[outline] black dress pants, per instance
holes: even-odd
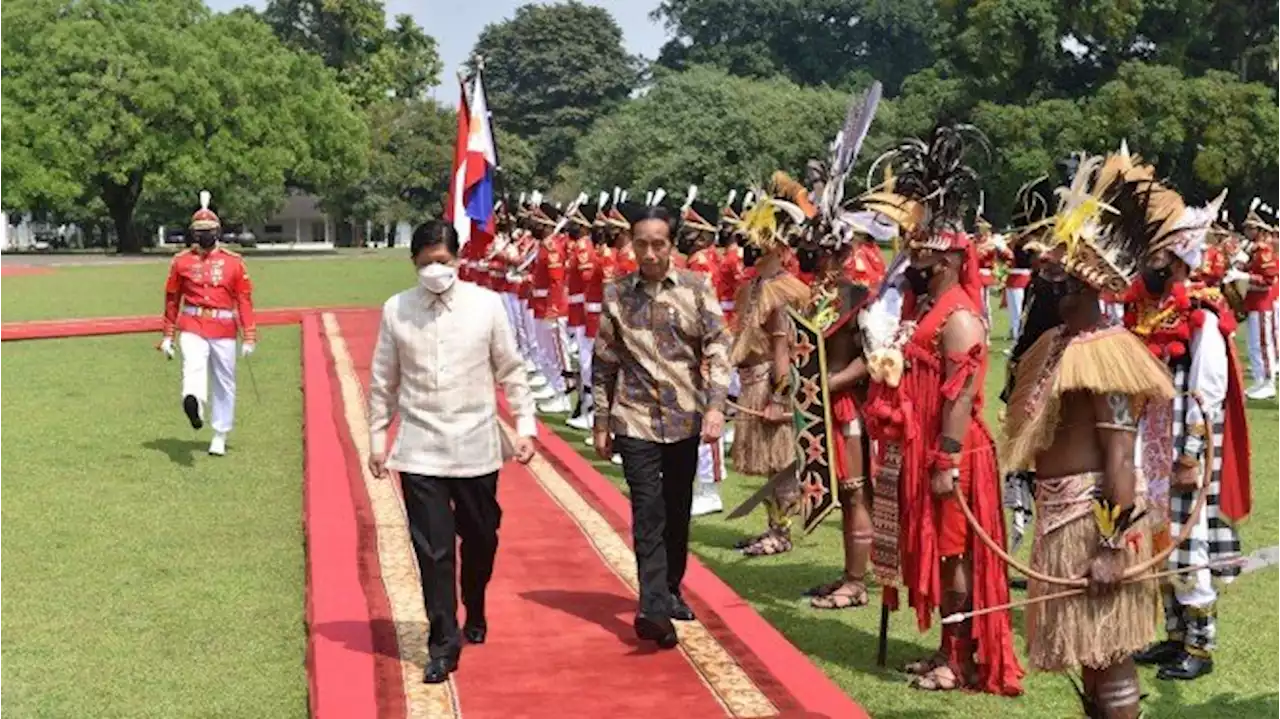
[[[485,591],[492,574],[497,547],[501,512],[496,495],[498,474],[494,472],[477,478],[442,478],[400,473],[411,538],[419,566],[427,616],[430,624],[428,643],[429,657],[436,658],[457,656],[461,649],[457,610],[455,544],[461,538],[461,593],[469,624],[485,624]]]
[[[700,437],[696,436],[673,443],[660,443],[619,436],[614,439],[614,447],[622,459],[624,477],[628,486],[633,517],[633,536],[640,588],[640,612],[651,617],[669,617],[672,607],[672,594],[678,591],[686,570],[693,484],[696,472]]]

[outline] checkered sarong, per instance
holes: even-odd
[[[1213,450],[1213,463],[1206,501],[1198,521],[1202,528],[1194,531],[1192,537],[1173,551],[1168,560],[1169,569],[1179,569],[1202,563],[1194,560],[1193,549],[1202,543],[1206,545],[1209,561],[1219,561],[1238,556],[1241,551],[1240,540],[1234,529],[1222,518],[1219,507],[1222,458],[1224,443],[1224,412],[1205,420],[1210,427]],[[1199,416],[1198,408],[1187,392],[1189,379],[1185,362],[1174,367],[1174,385],[1177,391],[1173,403],[1173,444],[1176,456],[1182,452],[1188,420]],[[1170,492],[1170,530],[1173,537],[1180,536],[1183,526],[1188,522],[1198,491],[1187,492]],[[1214,575],[1226,579],[1233,578],[1241,572],[1239,564],[1212,570]]]

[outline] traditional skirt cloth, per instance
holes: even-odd
[[[1036,670],[1061,672],[1083,666],[1093,669],[1105,669],[1154,641],[1159,594],[1155,580],[1126,583],[1112,593],[1097,597],[1086,594],[1027,606],[1026,611],[1029,662]],[[1035,484],[1035,534],[1030,566],[1042,573],[1063,578],[1084,576],[1100,544],[1100,535],[1091,505],[1102,477],[1098,472],[1054,478],[1037,478]],[[1152,557],[1152,540],[1147,518],[1139,519],[1133,541],[1126,544],[1130,567]],[[1064,587],[1029,579],[1028,598],[1064,591]],[[1138,509],[1146,503],[1140,480]]]
[[[736,423],[735,438],[730,451],[730,457],[736,471],[745,475],[770,477],[796,460],[796,454],[793,424],[789,421],[773,424],[745,412]],[[749,410],[761,412],[769,405],[772,394],[771,377],[771,362],[765,362],[739,368],[741,387],[738,404]]]

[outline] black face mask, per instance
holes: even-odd
[[[722,228],[717,234],[716,241],[716,245],[721,248],[728,246],[731,238],[731,231]]]
[[[591,235],[591,239],[594,245],[598,247],[607,244],[608,238],[603,231],[592,230]]]
[[[1162,295],[1168,281],[1171,276],[1171,268],[1165,267],[1156,269],[1148,269],[1143,271],[1142,278],[1145,287],[1148,293],[1157,297]]]
[[[753,267],[760,256],[760,250],[750,243],[747,243],[743,249],[743,259],[744,267]]]
[[[797,251],[797,261],[800,270],[805,273],[813,273],[817,270],[820,258],[818,250],[814,249],[801,249]]]
[[[677,241],[676,246],[677,251],[685,255],[690,254],[694,248],[694,237],[686,234],[680,236]]]
[[[929,289],[929,284],[933,274],[933,267],[919,268],[912,266],[908,266],[904,271],[904,275],[913,293],[918,296],[927,294]]]
[[[197,245],[202,249],[208,250],[213,248],[217,244],[218,236],[215,232],[202,231],[195,233],[194,237]]]
[[[1053,307],[1055,314],[1059,301],[1071,291],[1067,280],[1053,281],[1037,275],[1032,281],[1031,295],[1038,302],[1043,302],[1045,307]]]

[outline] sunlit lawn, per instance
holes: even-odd
[[[254,401],[244,372],[232,454],[220,462],[206,456],[176,408],[177,366],[157,359],[153,338],[131,337],[4,344],[4,409],[9,435],[2,454],[10,491],[3,513],[7,572],[4,659],[14,716],[290,716],[305,712],[301,620],[302,564],[299,525],[300,449],[297,334],[295,329],[267,330],[254,363],[263,402]],[[876,717],[1076,716],[1077,704],[1067,680],[1051,675],[1031,676],[1024,697],[1013,701],[973,695],[929,695],[908,690],[902,675],[873,666],[879,610],[813,611],[798,595],[804,588],[836,576],[842,563],[835,517],[785,556],[747,560],[729,548],[735,540],[760,528],[760,516],[730,523],[719,515],[695,520],[694,551]],[[1168,684],[1143,675],[1152,717],[1276,717],[1280,630],[1275,567],[1245,576],[1222,595],[1217,673],[1193,684]],[[2,282],[3,320],[158,313],[166,267],[165,263],[94,268],[59,268],[52,274],[7,278]],[[376,305],[415,279],[400,250],[337,260],[250,260],[259,306]],[[1247,551],[1278,544],[1277,405],[1263,402],[1249,406],[1254,468],[1254,517],[1242,530]],[[889,648],[890,668],[934,649],[938,635],[919,635],[905,611],[893,617]],[[996,341],[987,385],[988,417],[994,422],[1005,364]],[[729,508],[759,485],[733,475],[722,489]],[[552,416],[548,423],[588,456],[580,435]],[[618,468],[597,461],[596,466],[621,487]],[[1022,616],[1014,616],[1022,650]]]
[[[302,717],[307,713],[304,657],[299,336],[296,327],[264,330],[261,352],[252,359],[262,398],[255,398],[242,369],[238,418],[226,458],[207,456],[208,430],[193,432],[178,405],[179,369],[136,336],[7,343],[3,346],[3,556],[8,562],[3,589],[5,715],[16,717]]]

